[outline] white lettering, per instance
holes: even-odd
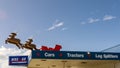
[[[95,57],[98,58],[102,59],[103,57],[103,56],[99,54],[95,54]]]
[[[118,58],[118,55],[113,55],[109,54],[105,55],[107,54],[102,55],[105,57],[103,58]]]
[[[118,58],[118,55],[106,54],[101,55],[103,54],[95,54],[95,58],[103,59],[104,57],[105,59],[112,58]]]
[[[84,54],[80,54],[74,53],[76,54],[67,53],[67,56],[70,57],[75,57],[84,58]]]
[[[18,61],[18,58],[12,58],[11,61]]]
[[[47,51],[44,55],[46,56],[44,57],[55,57],[55,54],[53,53],[47,53]]]
[[[26,58],[22,58],[22,61],[26,61],[28,59]]]

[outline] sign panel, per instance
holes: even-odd
[[[120,53],[115,53],[101,52],[85,52],[71,51],[47,51],[33,50],[32,53],[32,58],[35,59],[33,58],[38,59],[73,59],[88,60],[120,60]]]
[[[9,56],[9,65],[28,65],[28,56]]]

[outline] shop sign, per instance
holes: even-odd
[[[88,60],[120,60],[120,53],[115,53],[101,52],[85,52],[71,51],[47,51],[33,50],[32,53],[32,58],[35,59],[33,58],[42,59],[73,59]]]
[[[9,65],[28,65],[28,56],[9,56]]]

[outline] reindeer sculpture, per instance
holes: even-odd
[[[14,37],[18,35],[15,33],[10,33],[12,34],[8,36],[10,37],[6,39],[8,40],[5,40],[6,45],[8,43],[15,44],[19,49],[22,48],[23,48],[21,43],[20,42],[21,40],[17,38]]]
[[[27,43],[23,44],[23,46],[24,48],[32,50],[37,50],[36,45],[31,43],[34,41],[31,39],[27,39],[29,40],[25,42]]]

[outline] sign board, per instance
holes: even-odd
[[[120,60],[120,53],[115,53],[101,52],[85,52],[71,51],[47,51],[33,50],[32,53],[32,58],[35,59],[69,59],[70,61],[70,59],[85,60]]]
[[[28,56],[9,56],[9,65],[28,65]]]

